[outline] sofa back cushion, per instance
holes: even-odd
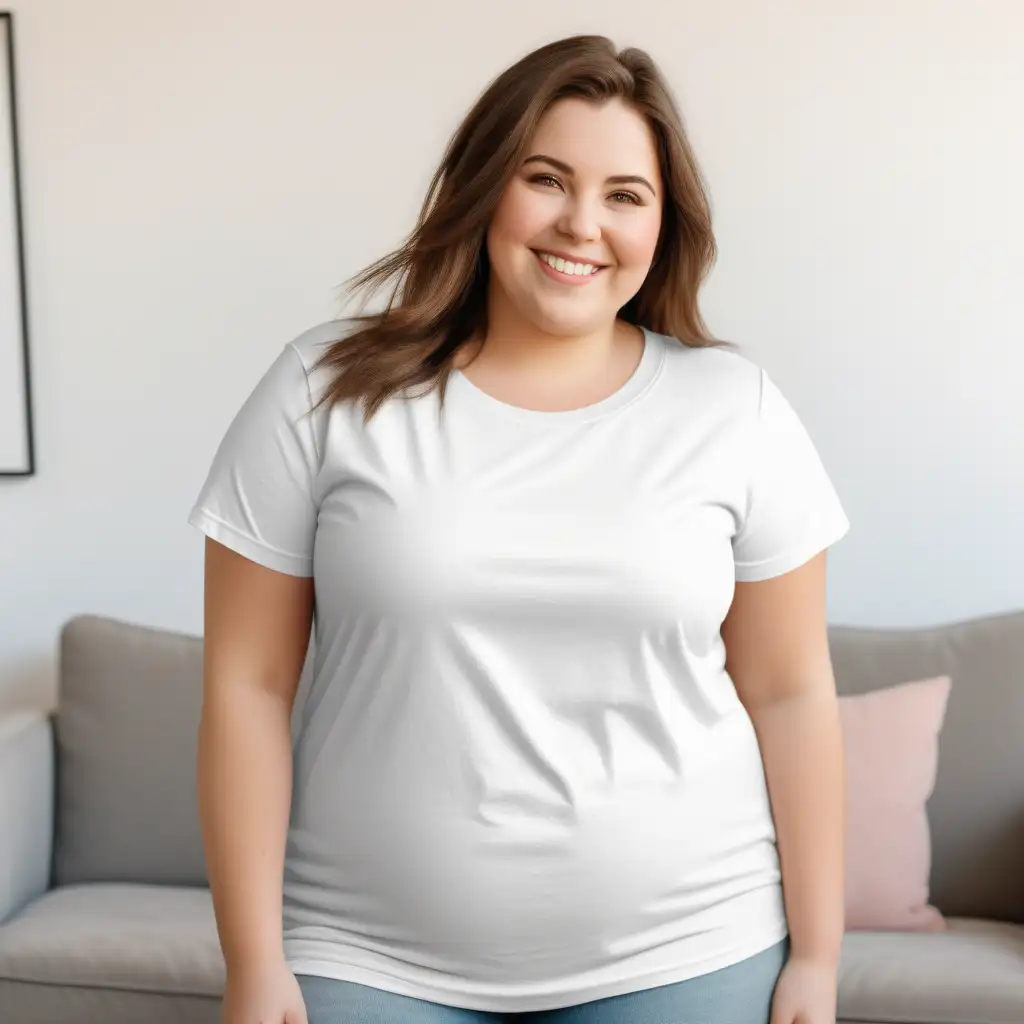
[[[57,746],[57,800],[55,830],[54,876],[57,884],[122,881],[157,884],[206,885],[206,873],[199,825],[195,778],[196,741],[202,701],[202,641],[197,638],[91,616],[80,616],[67,623],[61,633],[58,707],[55,722]]]
[[[1024,886],[1020,882],[1024,857],[1024,613],[1012,613],[925,629],[881,630],[834,626],[830,630],[831,653],[840,694],[863,693],[913,680],[949,675],[952,685],[940,738],[935,790],[927,806],[932,840],[931,902],[946,916],[973,916],[1024,923]]]

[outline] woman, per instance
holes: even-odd
[[[384,311],[313,328],[285,346],[230,425],[190,519],[207,537],[204,701],[198,765],[202,822],[218,928],[227,966],[226,1024],[428,1024],[477,1024],[515,1019],[552,1024],[832,1024],[842,925],[841,748],[825,621],[825,549],[847,531],[847,520],[806,432],[772,381],[750,361],[707,336],[696,295],[715,253],[706,196],[670,94],[650,58],[596,36],[564,39],[527,56],[492,83],[453,137],[409,243],[358,279],[367,291],[397,281]],[[289,725],[315,611],[315,656],[293,746]]]

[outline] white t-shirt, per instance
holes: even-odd
[[[228,428],[189,520],[206,534],[264,566],[316,580],[316,642],[311,681],[295,743],[294,791],[284,879],[284,946],[290,968],[451,1005],[500,1012],[538,1011],[671,983],[733,964],[782,940],[787,933],[773,825],[756,735],[727,673],[720,629],[738,581],[760,580],[790,571],[842,537],[849,524],[814,447],[791,407],[762,369],[729,349],[695,349],[647,331],[640,367],[619,391],[593,406],[565,412],[528,411],[500,402],[454,372],[442,415],[437,393],[391,399],[366,426],[357,402],[307,414],[327,379],[312,364],[345,325],[328,322],[286,345]]]

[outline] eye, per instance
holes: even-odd
[[[556,187],[560,187],[560,182],[553,175],[547,174],[539,174],[530,178],[530,182],[547,185],[553,185]]]
[[[634,193],[626,191],[618,191],[612,194],[612,198],[616,200],[616,202],[624,202],[636,205],[640,205],[640,198]]]

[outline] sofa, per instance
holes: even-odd
[[[224,973],[205,873],[195,795],[195,740],[201,705],[202,640],[92,615],[69,621],[60,632],[58,698],[54,712],[9,714],[0,724],[0,1023],[7,1024],[202,1024],[217,1023]],[[1024,612],[919,629],[885,630],[832,626],[831,645],[839,692],[853,694],[947,673],[953,682],[940,741],[937,778],[928,809],[932,835],[931,898],[949,923],[941,933],[848,932],[840,973],[839,1020],[844,1024],[1024,1024]]]

